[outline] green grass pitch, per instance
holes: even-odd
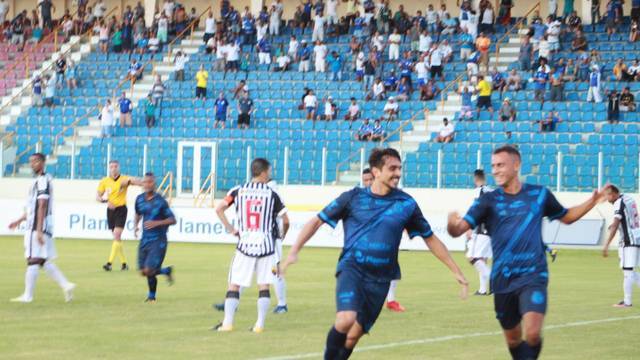
[[[110,249],[109,241],[58,240],[59,265],[70,280],[78,284],[74,302],[66,304],[58,287],[42,272],[39,278],[34,302],[30,304],[9,304],[9,298],[19,295],[23,291],[24,263],[21,237],[1,237],[0,245],[0,359],[255,359],[311,353],[310,358],[322,351],[326,334],[334,318],[334,280],[332,275],[338,255],[338,249],[303,249],[299,263],[291,268],[288,276],[289,314],[268,315],[265,333],[257,335],[247,331],[255,320],[257,289],[248,289],[242,296],[234,333],[218,333],[208,330],[222,318],[222,314],[212,309],[211,304],[222,299],[225,292],[228,267],[234,248],[226,245],[171,243],[165,263],[176,267],[176,284],[169,288],[161,278],[158,289],[158,304],[144,304],[147,282],[134,271],[105,273],[101,268]],[[508,359],[508,354],[494,316],[492,299],[488,297],[472,297],[464,302],[458,299],[458,287],[449,273],[431,254],[423,252],[401,252],[400,259],[404,277],[398,288],[398,298],[408,311],[400,314],[383,311],[370,335],[363,338],[360,344],[363,350],[353,354],[353,359]],[[597,251],[561,250],[557,262],[551,265],[550,308],[547,316],[543,359],[639,359],[640,313],[637,308],[615,309],[610,306],[621,299],[622,276],[615,256],[603,260]],[[477,277],[473,268],[465,262],[461,252],[454,256],[471,282],[471,290],[477,289]],[[134,265],[137,242],[125,242],[125,251]],[[432,339],[453,335],[461,336],[437,341]],[[640,290],[636,288],[636,302],[640,306]],[[402,344],[411,340],[418,340],[411,344]],[[617,317],[615,321],[599,322]]]

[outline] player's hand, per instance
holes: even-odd
[[[461,289],[460,297],[463,301],[464,300],[468,298],[469,288],[469,284],[467,280],[462,273],[457,273],[459,274],[455,274],[456,279],[459,284],[460,284],[462,288]]]
[[[38,231],[37,234],[37,240],[40,245],[45,245],[45,243],[43,233],[42,231]]]
[[[280,273],[283,277],[285,275],[287,270],[290,265],[297,263],[298,259],[298,255],[290,252],[287,257],[287,258],[280,266]]]
[[[21,222],[20,220],[15,220],[17,221],[14,221],[9,224],[9,228],[10,230],[14,230],[19,226]]]
[[[602,251],[602,254],[604,258],[607,258],[608,256],[608,246],[606,247],[604,247]]]
[[[612,184],[608,183],[607,183],[599,190],[594,190],[592,194],[592,199],[595,203],[599,203],[603,201],[606,194],[610,189]]]
[[[144,229],[149,230],[150,230],[159,226],[159,221],[152,220],[148,220],[143,223]]]
[[[227,229],[228,232],[233,236],[237,238],[241,237],[239,235],[239,230],[238,230],[234,228],[230,229]]]
[[[137,240],[138,237],[139,231],[139,226],[136,225],[134,229],[134,236]]]

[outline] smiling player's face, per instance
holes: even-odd
[[[514,155],[504,152],[492,155],[492,172],[495,181],[497,185],[503,187],[508,185],[512,181],[517,178],[520,168],[520,160]]]
[[[379,182],[385,186],[389,188],[394,189],[398,187],[399,181],[401,177],[402,164],[400,160],[393,157],[386,156],[384,160],[384,164],[381,169],[375,168],[371,170],[375,172],[374,175],[375,181]]]

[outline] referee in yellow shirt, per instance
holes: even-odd
[[[105,177],[100,181],[97,192],[97,201],[107,204],[107,219],[109,230],[112,231],[114,239],[108,261],[102,268],[106,271],[112,271],[112,265],[117,255],[120,259],[121,263],[121,270],[128,270],[128,267],[121,240],[121,236],[125,226],[127,218],[127,208],[126,204],[127,198],[127,192],[129,185],[134,185],[141,186],[142,182],[138,179],[120,174],[120,166],[118,161],[112,160],[109,164],[109,176]]]
[[[481,117],[480,116],[480,112],[483,108],[487,110],[491,113],[491,119],[493,119],[493,114],[494,110],[491,102],[492,86],[490,82],[486,80],[483,75],[478,75],[478,83],[476,89],[478,91],[477,104],[477,118]]]

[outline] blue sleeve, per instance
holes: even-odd
[[[546,194],[544,205],[544,216],[547,216],[551,222],[552,221],[561,218],[569,211],[561,205],[551,191],[545,188]]]
[[[347,216],[349,212],[350,202],[356,190],[355,188],[351,190],[343,193],[318,213],[318,217],[324,222],[334,228],[336,227],[338,222],[343,219]]]
[[[420,236],[424,238],[428,238],[432,236],[433,232],[428,221],[424,217],[418,205],[416,204],[413,212],[408,222],[405,227],[408,233],[410,238]]]
[[[463,218],[471,227],[472,229],[485,222],[489,212],[488,210],[489,208],[488,196],[490,196],[487,192],[474,201],[467,213]]]
[[[136,197],[135,206],[135,211],[136,215],[142,215],[141,213],[140,204],[139,199],[140,201],[140,196]]]

